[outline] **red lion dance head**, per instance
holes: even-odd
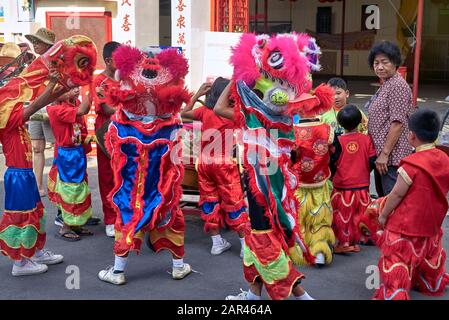
[[[115,103],[121,103],[121,108],[135,115],[142,116],[168,116],[179,112],[182,104],[189,101],[191,96],[185,87],[184,83],[184,79],[188,72],[188,62],[177,49],[171,48],[157,51],[153,50],[145,52],[133,47],[127,46],[122,46],[114,52],[113,57],[117,70],[116,78],[121,81],[120,87],[112,93],[112,98]]]
[[[49,70],[53,69],[59,72],[62,77],[59,84],[67,88],[69,88],[86,85],[90,83],[95,69],[97,52],[96,47],[92,40],[85,36],[77,35],[58,42],[53,46],[46,53],[35,60],[17,77],[10,80],[4,87],[0,88],[0,129],[5,127],[11,113],[14,108],[21,107],[26,102],[33,101],[45,88],[48,83]]]
[[[76,35],[60,41],[53,46],[44,54],[40,58],[47,66],[57,70],[62,76],[61,84],[69,88],[87,85],[91,83],[93,74],[95,70],[97,57],[97,50],[95,45],[91,39],[85,36],[80,35]]]

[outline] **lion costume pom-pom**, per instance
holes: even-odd
[[[185,87],[184,83],[184,79],[188,72],[188,61],[174,48],[166,49],[158,52],[154,51],[144,52],[136,48],[129,46],[122,46],[114,52],[113,57],[117,70],[116,77],[120,82],[120,87],[111,94],[110,100],[121,104],[122,109],[135,115],[144,116],[163,116],[179,112],[183,103],[188,103],[191,97],[191,95]]]
[[[234,67],[234,73],[233,77],[236,82],[242,82],[256,93],[273,114],[287,114],[291,115],[299,113],[304,117],[317,115],[329,110],[332,106],[334,91],[328,85],[321,85],[312,91],[312,73],[321,70],[319,59],[321,51],[317,44],[315,39],[306,34],[291,33],[271,36],[265,35],[243,34],[239,42],[232,50],[231,62]]]

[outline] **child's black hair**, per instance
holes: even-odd
[[[340,88],[346,91],[348,90],[348,87],[346,81],[343,79],[338,77],[334,77],[329,80],[327,84],[331,87],[338,88]]]
[[[420,141],[427,143],[432,143],[436,141],[438,137],[441,125],[441,123],[437,113],[431,110],[422,109],[424,110],[419,110],[412,114],[409,119],[409,128],[417,137]]]
[[[349,104],[340,110],[337,115],[337,120],[340,125],[347,131],[351,131],[357,128],[360,123],[361,123],[362,119],[362,114],[360,110],[354,105]]]
[[[113,41],[106,43],[103,48],[103,59],[105,60],[108,58],[112,58],[112,55],[115,50],[119,47],[121,46],[121,44],[117,42]]]
[[[216,79],[212,85],[210,90],[206,96],[205,104],[209,109],[213,109],[219,98],[226,87],[229,83],[231,81],[222,77],[220,77]]]

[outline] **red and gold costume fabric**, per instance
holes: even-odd
[[[381,285],[374,295],[374,299],[387,300],[406,300],[410,299],[409,292],[413,287],[422,293],[429,296],[442,296],[445,292],[445,287],[449,285],[449,274],[446,273],[445,267],[446,253],[442,246],[443,233],[441,228],[437,234],[431,237],[423,237],[409,236],[386,229],[386,230],[379,239],[381,252],[381,256],[378,265],[380,273]]]
[[[349,133],[338,137],[341,148],[341,153],[336,165],[337,170],[333,180],[334,189],[332,195],[333,221],[333,227],[337,240],[340,245],[354,245],[365,238],[359,227],[361,217],[365,212],[371,201],[369,192],[370,178],[370,158],[376,156],[374,146],[370,137],[361,133]]]
[[[301,233],[307,246],[309,247],[311,253],[315,258],[319,253],[323,254],[326,264],[332,263],[332,251],[331,249],[335,242],[335,237],[332,227],[332,215],[331,198],[332,186],[329,180],[331,173],[329,168],[330,154],[329,147],[332,143],[334,138],[333,132],[330,126],[319,121],[313,121],[311,122],[302,122],[295,126],[295,134],[296,148],[294,151],[298,157],[293,167],[299,178],[299,187],[295,193],[296,197],[300,204],[298,212],[298,223],[301,227]]]
[[[446,254],[442,246],[442,223],[447,213],[448,205],[446,196],[449,191],[449,172],[441,169],[449,167],[449,157],[432,145],[426,145],[418,148],[416,153],[404,158],[398,171],[402,178],[410,187],[402,201],[390,215],[386,223],[385,230],[378,242],[382,253],[379,262],[379,267],[381,278],[381,288],[376,291],[375,299],[409,299],[408,291],[414,287],[426,295],[437,296],[442,295],[449,282],[449,276],[445,270]]]
[[[367,238],[360,228],[360,221],[361,217],[366,211],[371,202],[371,198],[368,189],[350,190],[338,189],[334,189],[332,193],[331,201],[333,212],[333,223],[332,225],[338,244],[348,246],[356,245],[360,241],[366,242]]]
[[[37,250],[41,250],[44,246],[46,241],[44,208],[40,198],[35,177],[32,168],[32,156],[31,141],[28,133],[23,123],[23,108],[16,106],[9,115],[8,120],[4,128],[0,129],[0,140],[6,160],[6,165],[8,168],[5,173],[4,180],[5,200],[4,211],[0,223],[0,251],[6,256],[13,260],[20,260],[23,258],[32,258]]]
[[[246,280],[250,283],[255,283],[259,277],[263,282],[269,296],[274,300],[287,299],[290,295],[294,285],[301,282],[305,277],[302,273],[296,270],[289,256],[288,252],[284,251],[283,246],[273,230],[265,230],[261,231],[253,230],[249,236],[245,237],[244,256],[244,275]]]
[[[392,231],[412,236],[423,237],[431,237],[438,233],[448,210],[448,205],[446,196],[449,190],[449,172],[443,168],[449,168],[449,157],[443,152],[433,147],[430,149],[425,149],[417,148],[417,152],[403,159],[398,172],[410,187],[406,195],[400,204],[390,216],[386,228]]]
[[[300,110],[306,114],[312,112],[317,114],[330,108],[333,94],[332,89],[326,86],[320,86],[312,91],[312,80],[311,73],[320,69],[319,60],[320,50],[314,39],[305,34],[291,33],[287,34],[265,35],[243,34],[239,42],[232,50],[231,62],[234,67],[232,95],[235,124],[243,130],[243,161],[247,177],[249,211],[251,231],[245,238],[244,255],[244,272],[246,280],[250,282],[258,281],[263,282],[271,299],[286,299],[303,275],[293,267],[293,262],[298,263],[303,259],[313,263],[314,259],[302,238],[297,217],[298,204],[294,193],[298,185],[298,178],[291,168],[291,152],[294,146],[293,116]]]
[[[179,203],[182,193],[181,184],[183,177],[181,138],[179,132],[181,125],[179,113],[182,104],[188,102],[191,96],[184,85],[184,78],[188,72],[188,62],[175,48],[144,52],[130,46],[122,46],[114,51],[113,57],[120,79],[120,84],[108,90],[108,105],[118,105],[118,110],[113,116],[105,141],[106,146],[111,156],[111,163],[114,176],[114,186],[109,195],[117,216],[115,224],[115,238],[114,253],[118,256],[125,256],[131,251],[140,251],[144,233],[148,231],[150,244],[156,253],[165,248],[178,258],[184,257],[184,234],[185,226],[184,219]]]
[[[198,161],[197,167],[200,198],[199,204],[202,208],[203,212],[201,216],[205,223],[204,229],[206,232],[226,226],[238,232],[244,229],[248,221],[248,217],[241,184],[239,168],[232,156],[232,148],[234,144],[234,125],[232,121],[220,117],[215,114],[212,109],[203,106],[194,110],[193,115],[194,120],[202,121],[201,129],[202,135],[201,151]]]
[[[163,249],[169,249],[176,257],[184,257],[184,218],[179,206],[179,201],[182,194],[181,184],[183,176],[183,166],[179,163],[172,161],[172,152],[176,145],[180,144],[180,136],[176,133],[182,125],[177,117],[166,120],[159,119],[149,126],[129,120],[120,108],[113,117],[113,121],[109,128],[106,145],[112,157],[111,163],[114,174],[114,187],[111,192],[110,197],[117,215],[115,226],[116,239],[114,247],[114,251],[117,256],[126,256],[130,250],[139,252],[145,232],[150,232],[150,239],[153,249],[157,252]]]
[[[96,49],[95,45],[89,37],[78,35],[59,41],[44,54],[31,63],[19,76],[10,80],[4,87],[0,88],[0,129],[5,128],[11,113],[18,108],[22,108],[24,103],[34,101],[39,94],[43,92],[48,82],[48,76],[50,68],[58,71],[62,77],[59,84],[65,87],[75,87],[90,84],[96,63]]]
[[[329,167],[330,157],[329,146],[333,143],[334,135],[330,126],[317,120],[312,122],[302,122],[295,126],[295,135],[296,147],[295,151],[299,156],[299,158],[293,167],[300,176],[301,187],[319,187],[324,185],[326,181],[330,178],[331,174]]]
[[[96,48],[92,40],[84,36],[73,36],[57,43],[43,55],[37,59],[17,77],[12,79],[0,88],[0,139],[8,168],[5,174],[5,210],[0,223],[0,251],[15,260],[20,260],[24,257],[31,258],[37,250],[42,249],[45,243],[45,223],[44,208],[41,201],[32,167],[31,141],[23,122],[23,108],[25,102],[32,102],[45,88],[48,83],[49,68],[57,70],[62,77],[59,84],[66,87],[74,87],[90,83],[96,62]]]
[[[56,142],[54,159],[53,164],[48,177],[48,191],[49,199],[60,209],[65,224],[71,226],[83,226],[92,215],[91,194],[88,184],[86,154],[91,151],[91,145],[85,143],[88,134],[85,119],[81,116],[77,116],[79,101],[75,103],[63,102],[60,104],[47,107],[47,111]]]

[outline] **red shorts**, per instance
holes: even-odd
[[[248,221],[248,217],[241,184],[240,176],[237,164],[212,164],[199,163],[197,167],[200,196],[200,205],[203,209],[202,217],[205,222],[205,231],[212,229],[217,229],[225,225],[229,226],[233,230],[239,231],[243,229]]]

